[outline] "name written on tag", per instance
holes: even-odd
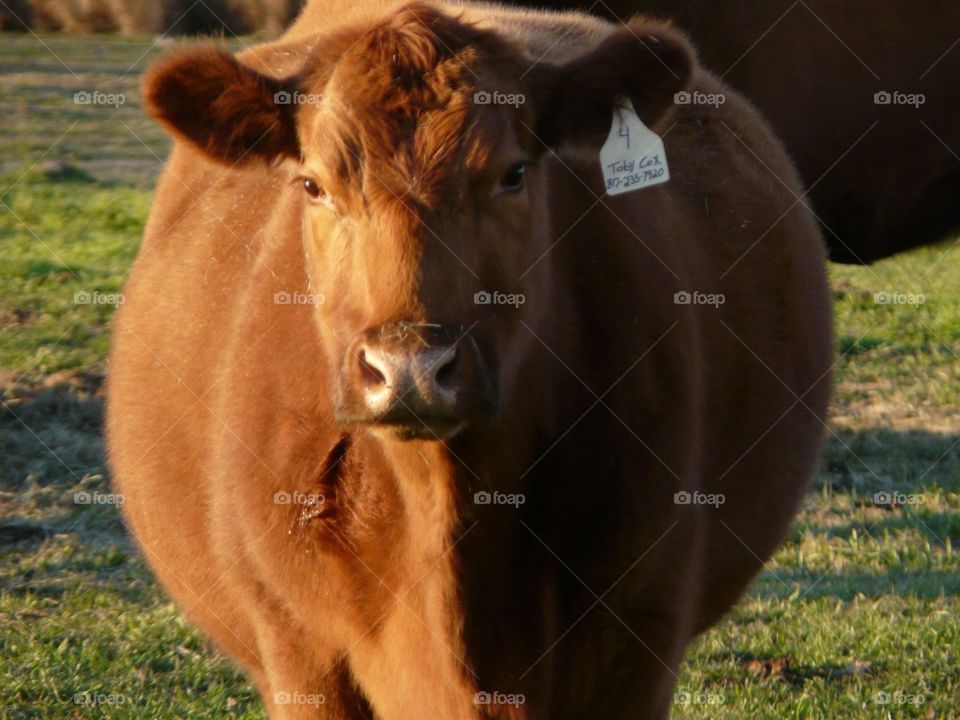
[[[618,98],[613,111],[613,121],[609,135],[600,152],[600,161],[606,192],[610,195],[616,195],[666,182],[670,177],[663,141],[658,135],[645,126],[636,113],[631,101],[626,98]]]

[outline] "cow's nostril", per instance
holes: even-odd
[[[448,387],[454,383],[459,369],[460,361],[458,352],[455,348],[452,353],[441,361],[440,367],[436,371],[434,376],[436,384],[442,387]]]
[[[368,388],[373,388],[386,384],[386,378],[383,372],[373,364],[369,360],[365,350],[361,349],[358,358],[361,375],[364,386]]]

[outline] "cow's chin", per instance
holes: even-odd
[[[421,420],[402,424],[380,424],[368,426],[369,431],[381,440],[406,442],[411,441],[442,441],[451,439],[463,431],[469,424],[464,420],[442,419],[428,419],[422,418]]]

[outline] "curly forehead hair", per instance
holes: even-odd
[[[441,183],[449,180],[483,152],[478,140],[482,132],[472,98],[485,63],[491,63],[503,77],[518,77],[522,71],[518,55],[493,32],[485,31],[424,4],[408,5],[358,37],[343,39],[348,46],[334,63],[319,63],[317,74],[308,79],[312,87],[324,86],[325,103],[330,102],[324,113],[324,136],[321,140],[322,161],[346,180],[359,176],[365,197],[387,194],[431,208],[441,200]]]

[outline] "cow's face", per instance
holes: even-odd
[[[374,26],[342,31],[319,42],[297,77],[282,81],[257,74],[226,55],[207,50],[162,64],[146,81],[147,106],[176,132],[228,163],[252,156],[277,160],[277,172],[289,172],[290,191],[302,195],[305,254],[312,292],[325,299],[315,312],[326,360],[336,372],[336,416],[345,425],[366,424],[385,431],[386,437],[445,439],[476,419],[494,417],[501,407],[515,404],[504,393],[522,392],[526,356],[550,335],[545,321],[558,306],[556,272],[551,251],[560,231],[550,221],[550,172],[568,172],[548,155],[566,149],[596,154],[610,127],[615,98],[628,96],[647,125],[656,126],[689,74],[691,59],[686,43],[668,29],[647,25],[614,29],[594,49],[560,66],[535,61],[502,37],[464,23],[423,5],[410,5]]]

